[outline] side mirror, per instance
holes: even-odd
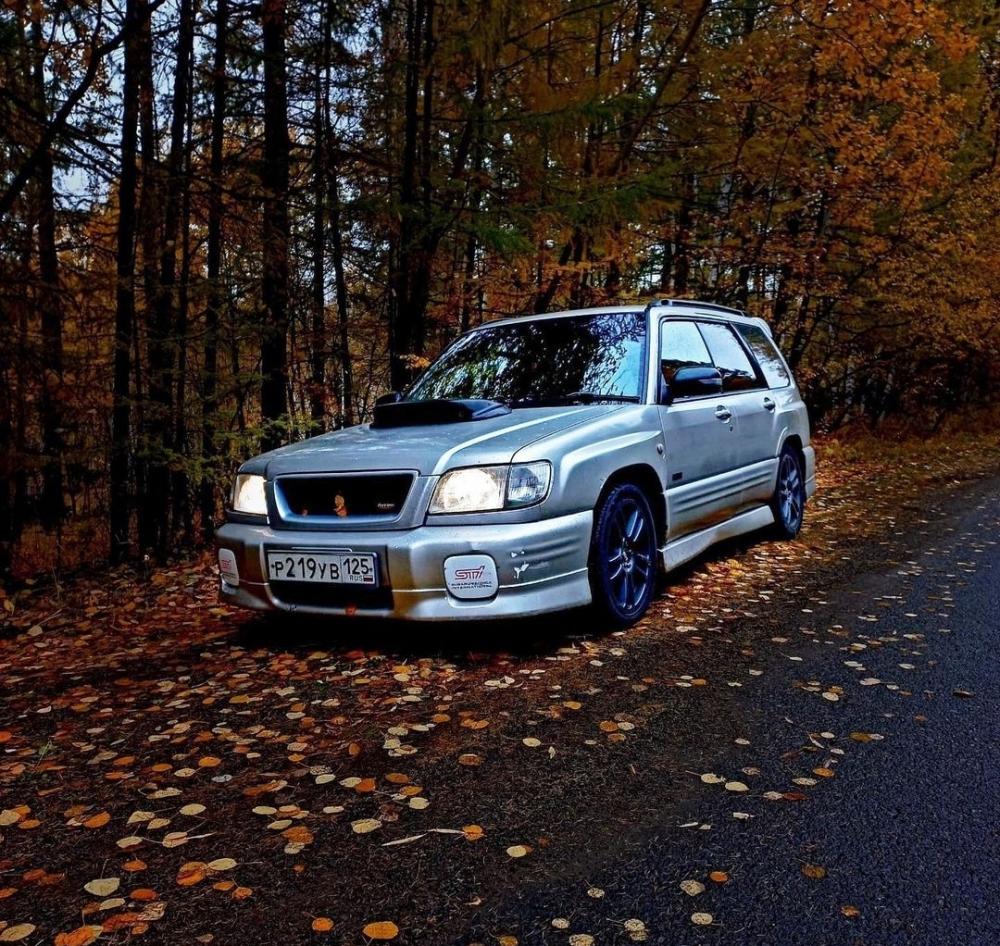
[[[386,404],[394,404],[403,400],[403,395],[398,391],[391,391],[381,396],[375,401],[375,407]]]
[[[675,398],[722,394],[723,384],[722,375],[718,368],[707,366],[689,366],[678,369],[675,373],[672,381],[668,387],[670,400],[665,403],[671,403]]]

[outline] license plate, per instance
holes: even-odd
[[[371,553],[336,552],[320,553],[291,550],[279,552],[270,550],[267,554],[268,580],[376,586],[378,582],[377,554]]]

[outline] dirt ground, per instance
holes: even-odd
[[[532,622],[451,628],[375,624],[357,619],[334,622],[263,621],[219,605],[212,556],[147,571],[127,569],[35,583],[6,594],[0,640],[0,941],[84,946],[92,942],[205,943],[436,943],[598,942],[531,911],[533,896],[553,881],[578,884],[597,902],[590,880],[610,856],[644,842],[650,826],[689,804],[718,744],[730,745],[742,726],[731,695],[753,682],[783,645],[774,628],[823,601],[826,589],[858,564],[892,554],[893,543],[924,527],[927,502],[1000,470],[1000,439],[969,435],[894,442],[874,440],[819,446],[819,488],[799,541],[784,544],[756,535],[720,548],[668,579],[647,618],[630,631],[612,633],[579,611]],[[600,942],[655,941],[641,917],[617,915]],[[787,784],[779,791],[806,796],[822,789]]]

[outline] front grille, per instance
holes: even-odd
[[[288,581],[270,581],[270,588],[275,597],[284,604],[308,607],[346,608],[353,607],[359,611],[372,610],[393,610],[393,597],[391,589],[387,587],[364,587]]]
[[[351,519],[361,517],[379,517],[389,519],[399,516],[414,481],[414,473],[366,473],[323,476],[280,477],[276,480],[275,488],[279,501],[279,507],[292,516],[305,518],[314,517]]]

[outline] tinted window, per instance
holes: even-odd
[[[699,325],[715,365],[719,368],[723,378],[723,392],[733,392],[752,389],[763,386],[753,366],[733,331],[726,325],[718,323],[700,323]]]
[[[761,328],[751,325],[738,325],[737,329],[752,351],[770,388],[787,387],[791,382],[790,376],[773,342]]]
[[[479,329],[460,338],[428,369],[407,395],[407,400],[478,398],[496,400],[520,406],[570,402],[587,397],[611,396],[639,400],[642,389],[646,319],[643,312],[528,320]]]
[[[712,366],[712,361],[707,347],[694,322],[668,320],[661,323],[660,340],[661,373],[668,384],[672,383],[675,373],[681,368],[691,366]]]

